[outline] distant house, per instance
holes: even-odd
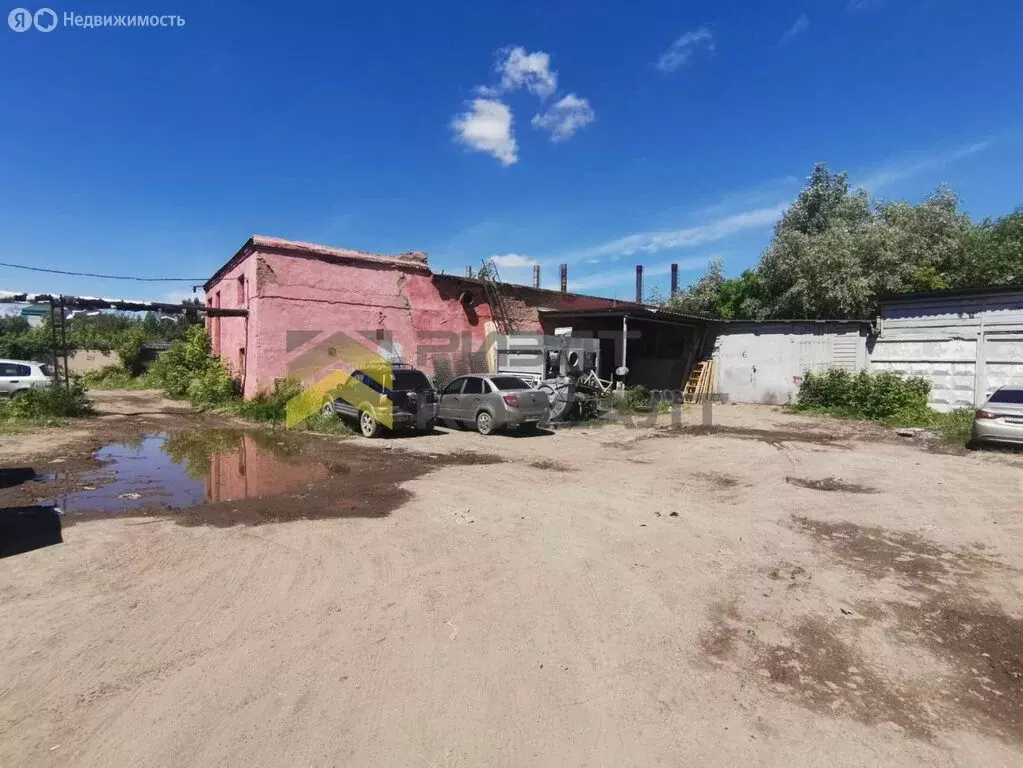
[[[30,305],[23,308],[19,315],[26,320],[31,328],[41,326],[45,317],[49,316],[51,309],[47,306]]]
[[[871,358],[871,369],[925,377],[932,383],[931,405],[939,410],[979,406],[996,387],[1008,384],[1023,384],[1023,287],[1003,288],[955,290],[899,295],[882,302],[878,332]]]

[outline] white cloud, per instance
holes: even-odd
[[[955,149],[949,152],[895,163],[873,170],[864,177],[851,184],[851,188],[863,188],[873,193],[895,182],[914,177],[937,169],[980,152],[992,145],[993,140],[981,140]]]
[[[530,257],[521,254],[511,253],[500,255],[494,255],[490,257],[498,267],[515,268],[525,268],[531,266],[537,262]]]
[[[554,93],[557,87],[557,73],[550,70],[550,55],[542,51],[528,53],[519,45],[498,50],[498,60],[494,68],[501,76],[501,90],[512,91],[524,87],[530,92],[542,98],[546,98]]]
[[[810,24],[809,16],[805,13],[799,14],[799,16],[788,30],[783,34],[779,44],[786,44],[799,35],[807,30]]]
[[[554,104],[544,113],[535,115],[530,123],[534,127],[551,131],[551,140],[557,142],[568,140],[576,131],[594,121],[595,114],[587,99],[578,96],[572,92]]]
[[[473,89],[474,97],[470,110],[453,118],[452,124],[457,140],[475,150],[489,153],[506,165],[514,164],[518,159],[518,145],[512,130],[513,117],[511,108],[500,99],[502,94],[524,89],[543,100],[557,92],[558,74],[550,69],[550,55],[543,51],[527,52],[522,46],[510,46],[498,50],[495,70],[501,77],[498,85],[478,85]],[[588,100],[570,92],[544,111],[535,115],[530,123],[535,127],[549,131],[553,142],[568,140],[577,130],[594,121],[595,114]]]
[[[513,134],[512,125],[513,120],[510,108],[499,100],[478,98],[472,101],[470,110],[455,117],[452,122],[452,127],[456,134],[456,140],[477,151],[485,152],[495,157],[504,165],[514,164],[518,158],[517,154],[518,146]]]
[[[664,72],[672,72],[687,63],[694,54],[701,49],[713,53],[715,49],[715,39],[709,28],[702,27],[687,32],[673,42],[671,46],[660,56],[656,64],[657,68]]]
[[[675,230],[639,233],[629,235],[576,253],[573,260],[583,260],[610,257],[628,256],[638,253],[654,253],[666,250],[694,247],[717,241],[745,230],[762,228],[774,224],[791,204],[787,201],[776,205],[733,214],[702,225]]]

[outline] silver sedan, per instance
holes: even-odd
[[[532,388],[524,381],[516,376],[505,374],[474,374],[457,378],[448,384],[441,392],[437,415],[442,421],[475,425],[480,434],[487,435],[498,429],[508,426],[531,428],[546,417],[548,402],[545,394]]]
[[[975,412],[971,436],[971,444],[996,443],[1023,445],[1023,385],[1002,386],[992,394],[980,409]]]

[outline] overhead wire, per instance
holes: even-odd
[[[79,276],[106,279],[145,282],[186,282],[196,284],[204,283],[208,278],[182,278],[160,277],[144,277],[100,274],[96,273],[70,271],[29,266],[4,262],[0,262],[0,266],[30,271],[73,276]]]

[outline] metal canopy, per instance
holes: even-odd
[[[621,308],[585,310],[539,310],[541,319],[552,319],[556,320],[569,319],[590,320],[627,318],[633,320],[656,322],[677,326],[706,326],[720,321],[703,316],[634,306]]]

